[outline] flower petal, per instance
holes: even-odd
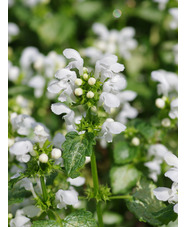
[[[59,87],[59,81],[55,80],[53,81],[52,81],[47,89],[50,93],[54,93],[55,94],[59,93],[62,89],[60,85]]]
[[[174,182],[178,182],[178,169],[176,168],[172,168],[168,170],[164,175],[170,179]]]
[[[101,103],[107,106],[108,107],[114,108],[115,107],[119,107],[120,103],[120,102],[119,98],[115,95],[107,92],[103,92],[100,96],[100,103]]]
[[[173,153],[169,152],[168,151],[164,158],[167,164],[171,166],[178,167],[178,159]]]
[[[68,70],[70,69],[65,68],[63,69],[61,69],[56,72],[55,76],[56,78],[64,80],[65,79],[66,80],[71,79],[72,80],[73,78],[74,82],[77,77],[75,72],[73,71]]]
[[[33,146],[31,142],[29,141],[20,141],[18,142],[17,142],[9,149],[11,154],[18,155],[22,155],[32,151],[33,150]]]
[[[172,191],[171,189],[164,187],[159,187],[155,189],[154,188],[153,192],[157,199],[162,201],[166,201],[170,198]]]
[[[178,203],[174,205],[173,209],[175,213],[178,213]]]
[[[119,122],[108,122],[107,127],[108,128],[109,128],[110,133],[115,134],[120,134],[123,130],[124,132],[126,128],[127,127]]]
[[[85,182],[85,178],[84,177],[80,177],[79,175],[79,177],[72,179],[73,178],[68,178],[67,181],[70,182],[71,185],[76,186],[82,186]]]
[[[56,114],[57,115],[59,115],[65,113],[67,114],[68,113],[71,111],[67,106],[61,103],[54,103],[56,104],[52,104],[51,107],[52,112]]]
[[[63,51],[64,56],[68,59],[73,59],[78,60],[82,59],[80,55],[75,49],[68,48]]]
[[[124,70],[125,66],[124,68],[124,65],[118,63],[114,63],[116,64],[111,65],[110,70],[116,73],[120,73],[119,72]]]

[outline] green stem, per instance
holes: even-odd
[[[43,196],[44,203],[47,199],[47,195],[46,186],[44,181],[44,177],[42,175],[40,178],[41,185]]]
[[[119,196],[110,196],[109,199],[131,199],[133,197],[129,195],[121,195]]]
[[[93,180],[94,190],[95,197],[98,193],[99,189],[99,184],[98,177],[97,168],[96,159],[94,151],[92,152],[91,161],[91,168]],[[99,227],[103,227],[103,222],[102,215],[101,206],[100,202],[97,202],[96,205],[98,219]]]

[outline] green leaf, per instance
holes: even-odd
[[[116,164],[125,164],[134,160],[135,156],[136,157],[138,153],[138,148],[131,146],[129,146],[127,142],[118,142],[117,144],[116,142],[113,153],[114,157],[114,160]]]
[[[51,15],[50,19],[48,20],[43,20],[41,24],[35,28],[37,31],[41,39],[45,44],[49,46],[55,44],[61,45],[62,43],[71,37],[74,33],[76,29],[75,24],[75,22],[68,17],[63,14],[60,13],[60,14]]]
[[[63,155],[65,170],[68,176],[72,178],[74,178],[78,176],[79,174],[79,170],[85,163],[86,152],[88,145],[88,140],[80,135],[76,132],[69,132],[66,136],[66,141],[63,143],[62,147],[63,151]]]
[[[82,210],[79,210],[77,211],[73,213],[72,213],[66,217],[63,221],[64,222],[63,227],[74,227],[72,226],[77,227],[75,226],[80,227],[97,227],[97,224],[95,220],[93,219],[92,214],[91,212]]]
[[[60,227],[60,224],[53,220],[41,220],[37,221],[34,221],[32,225],[32,227],[42,227],[40,226],[45,227]]]
[[[8,184],[8,188],[11,189],[12,189],[15,184],[19,181],[25,177],[24,174],[21,174],[19,177],[15,178],[9,180]]]
[[[175,220],[177,216],[174,212],[172,208],[172,204],[166,207],[161,201],[157,200],[153,193],[153,190],[157,187],[153,183],[148,181],[144,179],[142,179],[138,184],[134,192],[133,193],[133,200],[127,201],[127,206],[130,211],[135,214],[137,218],[141,221],[146,222],[154,226],[160,226],[164,224],[168,224],[170,221],[174,221]]]
[[[78,2],[78,4],[76,6],[76,12],[78,15],[79,16],[83,19],[85,19],[83,20],[89,19],[93,17],[98,14],[101,10],[102,5],[101,2],[91,1],[85,1],[83,2]]]
[[[154,136],[154,135],[156,131],[156,129],[151,125],[146,122],[142,121],[144,120],[138,119],[134,119],[136,120],[131,121],[129,125],[131,125],[135,127],[135,129],[137,129],[147,140]]]
[[[86,133],[85,132],[85,136],[88,142],[88,145],[86,151],[86,156],[91,156],[92,155],[93,147],[96,143],[94,134],[92,133],[88,133],[90,132]]]
[[[22,188],[15,188],[13,189],[8,191],[8,204],[11,205],[16,203],[20,203],[24,201],[25,198],[31,195],[31,193]]]
[[[113,194],[115,194],[126,193],[131,187],[135,186],[139,178],[141,173],[134,167],[131,165],[123,165],[125,166],[117,167],[113,167],[110,172],[111,185]]]

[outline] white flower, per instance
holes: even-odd
[[[72,188],[69,190],[60,190],[62,189],[58,190],[58,192],[56,194],[56,198],[57,202],[60,202],[57,204],[57,208],[61,209],[62,208],[66,208],[66,205],[76,205],[74,204],[78,203],[78,193]]]
[[[136,98],[137,94],[136,92],[128,90],[125,90],[125,91],[118,93],[117,97],[119,98],[121,103],[125,103],[131,101],[132,101]]]
[[[42,125],[38,124],[34,129],[34,136],[35,134],[34,138],[35,142],[38,142],[40,146],[41,148],[45,142],[49,137],[49,135],[45,130],[45,129]]]
[[[153,71],[151,74],[152,79],[155,81],[159,82],[158,86],[157,84],[157,89],[158,95],[164,94],[162,95],[166,96],[170,95],[171,96],[177,94],[178,88],[178,77],[175,73],[164,71],[166,70],[156,70],[158,71]]]
[[[119,134],[123,131],[125,131],[126,127],[126,126],[118,122],[115,122],[113,119],[109,118],[103,123],[101,132],[103,139],[104,137],[107,142],[112,142],[112,134]]]
[[[10,227],[31,227],[31,223],[29,218],[25,217],[24,214],[23,210],[17,210],[16,213],[15,218],[11,219],[10,223]]]
[[[94,93],[91,91],[90,91],[86,94],[87,98],[93,98],[94,97]]]
[[[105,92],[109,92],[114,94],[118,94],[117,93],[125,88],[126,88],[127,83],[125,78],[121,75],[123,74],[119,75],[117,75],[110,79],[105,82],[103,86],[103,91]]]
[[[42,163],[47,163],[48,161],[48,156],[44,153],[42,153],[39,157],[39,161]]]
[[[79,177],[81,176],[78,177],[73,179],[71,178],[67,178],[67,180],[71,185],[75,186],[79,187],[77,186],[82,186],[85,182],[85,178],[83,177]]]
[[[45,85],[45,80],[41,75],[37,75],[33,77],[32,77],[30,81],[28,82],[28,86],[32,87],[33,89],[34,87],[34,94],[36,98],[38,98],[42,96]]]
[[[173,183],[171,189],[170,189],[166,187],[159,187],[153,190],[153,192],[157,199],[161,201],[169,201],[167,202],[171,203],[175,204],[173,208],[174,212],[177,213],[178,213],[178,185],[177,183]]]
[[[129,103],[129,101],[133,101],[136,98],[137,94],[136,92],[128,90],[117,93],[117,97],[119,98],[121,105],[121,109],[117,116],[116,115],[116,120],[120,122],[125,124],[126,123],[128,118],[131,119],[135,118],[138,114],[138,112],[136,108],[132,107]]]
[[[14,36],[17,36],[19,34],[20,30],[19,28],[15,23],[9,22],[8,25],[8,42],[11,42]]]
[[[128,103],[126,103],[128,102],[124,103],[122,108],[121,110],[116,117],[116,120],[124,124],[126,123],[128,119],[133,119],[137,117],[138,113],[137,109],[133,107]]]
[[[159,187],[153,190],[154,194],[158,200],[165,201],[169,201],[167,202],[175,204],[174,207],[174,212],[178,213],[178,160],[176,156],[170,152],[167,152],[164,157],[165,160],[168,165],[172,166],[165,174],[166,177],[170,178],[173,182],[171,189],[164,187]]]
[[[178,117],[178,99],[177,98],[173,100],[172,100],[170,105],[171,109],[169,113],[170,118],[173,119],[174,119]]]
[[[55,136],[53,138],[53,145],[58,148],[61,148],[62,145],[65,140],[65,136],[60,133],[59,133],[55,134]]]
[[[21,162],[25,162],[25,163],[29,161],[30,159],[30,155],[28,153],[33,151],[33,146],[31,142],[27,140],[23,141],[19,141],[13,144],[14,145],[9,148],[11,149],[9,149],[11,154],[15,155],[17,160]]]
[[[11,125],[12,123],[13,130],[16,130],[18,134],[23,135],[28,135],[31,131],[31,130],[35,125],[36,124],[35,120],[31,117],[27,115],[22,114],[18,115],[16,114],[18,113],[12,113],[10,117]]]
[[[118,73],[124,70],[124,66],[122,64],[118,63],[117,64],[118,57],[114,55],[108,55],[97,61],[95,67],[95,77],[96,79],[101,76],[101,82],[104,82],[107,78],[111,78],[113,77]]]
[[[44,69],[45,73],[48,78],[52,78],[54,73],[61,68],[65,67],[66,63],[66,61],[64,57],[60,55],[58,55],[55,51],[51,51],[51,53],[50,51],[46,57],[45,56],[44,63]]]
[[[25,76],[24,81],[28,82],[27,81],[27,79],[31,77],[32,76],[33,76],[32,64],[34,64],[34,63],[40,54],[37,48],[33,47],[28,47],[24,49],[21,55],[20,62],[21,68],[23,71]]]
[[[149,177],[151,178],[156,182],[158,178],[158,176],[161,172],[161,165],[164,159],[165,154],[169,151],[168,150],[164,145],[160,144],[153,144],[155,145],[151,145],[148,150],[148,157],[149,159],[153,158],[152,160],[145,163],[144,165],[148,168],[149,168],[150,174],[149,172]]]
[[[68,48],[70,49],[65,49],[63,52],[64,56],[68,59],[74,59],[74,61],[71,61],[67,66],[67,68],[71,69],[72,68],[77,68],[79,70],[79,74],[82,75],[83,75],[83,64],[84,62],[80,55],[76,50],[72,49]]]
[[[31,180],[28,178],[24,178],[22,179],[18,182],[15,184],[18,185],[21,189],[22,187],[26,189],[24,190],[31,191],[34,198],[37,198],[37,196],[34,190],[33,184]]]
[[[65,113],[66,115],[62,117],[64,118],[67,125],[73,125],[74,123],[74,119],[75,115],[74,111],[73,111],[65,105],[61,103],[54,103],[56,104],[52,104],[51,108],[52,112],[56,114],[57,115],[63,114]]]
[[[39,212],[40,214],[40,209],[37,207],[33,205],[27,205],[29,206],[25,206],[23,209],[24,214],[30,218],[37,216],[38,216]]]
[[[51,157],[54,159],[59,159],[60,158],[62,153],[61,154],[61,150],[57,148],[53,148],[51,152]]]
[[[8,78],[9,80],[14,82],[15,81],[16,81],[19,76],[20,72],[20,70],[17,66],[13,66],[11,61],[8,61]]]
[[[89,57],[91,57],[91,61],[92,61],[97,58],[97,60],[100,55],[101,57],[100,51],[106,54],[115,54],[118,50],[120,56],[127,59],[131,57],[130,51],[136,48],[137,44],[137,41],[132,37],[136,34],[134,28],[130,27],[123,28],[121,31],[116,31],[118,30],[113,29],[109,31],[105,25],[100,23],[94,23],[93,26],[93,31],[99,36],[97,40],[94,43],[95,49],[94,46],[91,50],[90,47],[87,51],[85,50],[84,54]],[[96,47],[97,49],[97,54],[96,52]]]
[[[178,159],[175,155],[170,152],[168,152],[165,156],[164,158],[166,162],[169,166],[171,166],[173,167],[169,169],[165,174],[165,176],[169,178],[174,182],[178,182]]]
[[[63,102],[67,100],[67,97],[71,98],[73,101],[75,98],[73,94],[73,90],[75,86],[75,82],[77,78],[76,73],[73,71],[68,70],[70,69],[65,68],[63,69],[61,69],[56,72],[55,77],[59,80],[53,80],[55,81],[51,82],[48,88],[48,91],[52,93],[56,94],[60,92],[61,92],[61,94],[58,99],[59,101]]]
[[[120,102],[119,98],[115,95],[107,92],[102,92],[102,94],[100,96],[99,100],[99,104],[100,106],[103,105],[103,109],[104,108],[106,112],[110,113],[111,112],[111,108],[119,107],[120,106]]]
[[[134,38],[133,38],[135,34],[135,29],[132,27],[126,27],[121,30],[118,38],[118,42],[119,48],[118,48],[120,56],[121,56],[125,59],[130,59],[131,57],[131,51],[135,49],[136,48],[138,43],[137,42]]]
[[[94,47],[89,47],[87,48],[86,48],[81,51],[83,56],[89,57],[90,59],[90,63],[95,64],[96,61],[103,57],[103,55],[101,51],[101,50],[98,49]]]
[[[177,29],[178,27],[178,8],[173,8],[169,9],[169,11],[170,15],[171,13],[172,19],[170,23],[170,28],[173,29]]]

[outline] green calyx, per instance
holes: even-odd
[[[108,201],[110,196],[111,196],[111,192],[109,191],[112,190],[108,187],[103,185],[99,185],[99,188],[97,192],[95,192],[94,188],[89,187],[88,189],[87,187],[85,194],[86,192],[87,198],[88,200],[93,199],[94,199],[98,202],[103,201],[105,202]]]

